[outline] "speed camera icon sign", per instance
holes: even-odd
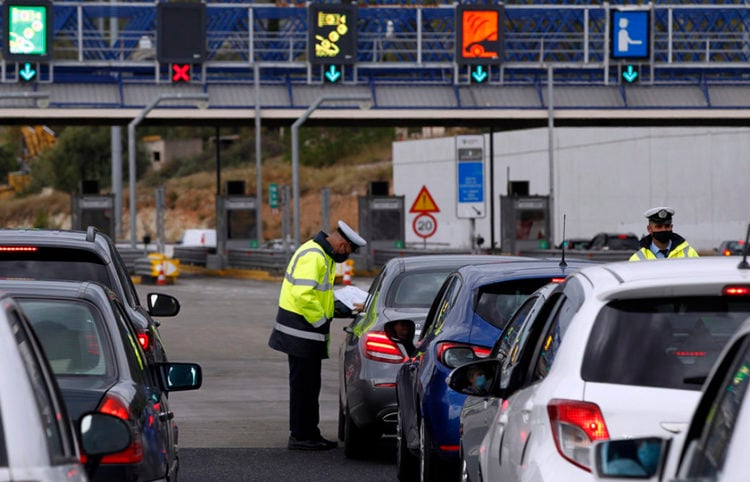
[[[502,6],[496,5],[457,5],[456,10],[457,37],[456,42],[456,58],[459,63],[472,65],[485,64],[489,61],[498,62],[502,59],[504,35],[503,10]]]

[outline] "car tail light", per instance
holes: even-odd
[[[380,331],[367,332],[363,340],[365,357],[372,360],[390,363],[402,363],[408,359],[394,342],[390,340],[384,332]]]
[[[594,403],[570,400],[553,399],[549,403],[547,408],[553,435],[557,450],[564,458],[582,469],[590,471],[589,449],[593,441],[609,439],[608,431],[599,406]]]
[[[39,249],[35,246],[0,246],[0,252],[35,252]]]
[[[442,342],[437,344],[437,354],[438,360],[448,368],[455,368],[461,365],[475,360],[479,358],[485,358],[490,355],[491,349],[487,347],[454,342]]]
[[[149,335],[146,333],[138,333],[137,337],[139,343],[144,351],[148,350],[150,346],[150,342]]]
[[[133,441],[129,447],[123,451],[102,457],[101,464],[130,464],[142,462],[143,456],[143,445],[140,437],[137,433],[133,435]],[[129,410],[125,403],[119,398],[111,394],[106,394],[97,411],[115,416],[127,422],[131,421]]]
[[[734,286],[730,285],[723,288],[723,295],[730,296],[745,296],[750,295],[750,286]]]
[[[732,253],[729,249],[725,249],[722,254],[725,256],[731,256],[732,254]]]

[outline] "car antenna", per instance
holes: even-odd
[[[746,236],[745,243],[743,247],[743,258],[737,267],[739,269],[750,269],[750,265],[747,260],[748,248],[748,243],[750,240],[750,225],[749,223]]]
[[[565,260],[565,252],[566,244],[567,244],[565,235],[566,221],[566,214],[564,214],[563,217],[563,238],[562,247],[561,260],[559,264],[559,268],[563,268],[567,267],[567,264]]]

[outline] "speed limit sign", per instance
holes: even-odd
[[[413,223],[413,229],[416,235],[425,239],[430,237],[435,234],[437,227],[437,222],[435,218],[430,214],[426,213],[422,213],[415,217]]]

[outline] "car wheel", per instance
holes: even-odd
[[[367,443],[369,438],[367,433],[368,432],[357,427],[351,417],[348,407],[344,413],[344,453],[346,458],[354,459],[361,458],[364,454],[366,449],[370,444]]]
[[[398,480],[402,482],[410,482],[416,480],[417,472],[417,459],[411,452],[408,447],[404,432],[401,414],[399,410],[397,417],[397,450],[396,459]]]
[[[471,482],[471,478],[468,472],[468,467],[467,463],[465,459],[462,454],[461,461],[461,482]]]
[[[436,482],[442,479],[445,475],[442,470],[440,462],[432,450],[432,443],[429,432],[425,425],[424,419],[420,421],[419,436],[419,480],[422,482]]]
[[[345,435],[345,426],[344,428],[345,421],[343,407],[340,400],[339,404],[338,423],[338,439],[343,442]]]

